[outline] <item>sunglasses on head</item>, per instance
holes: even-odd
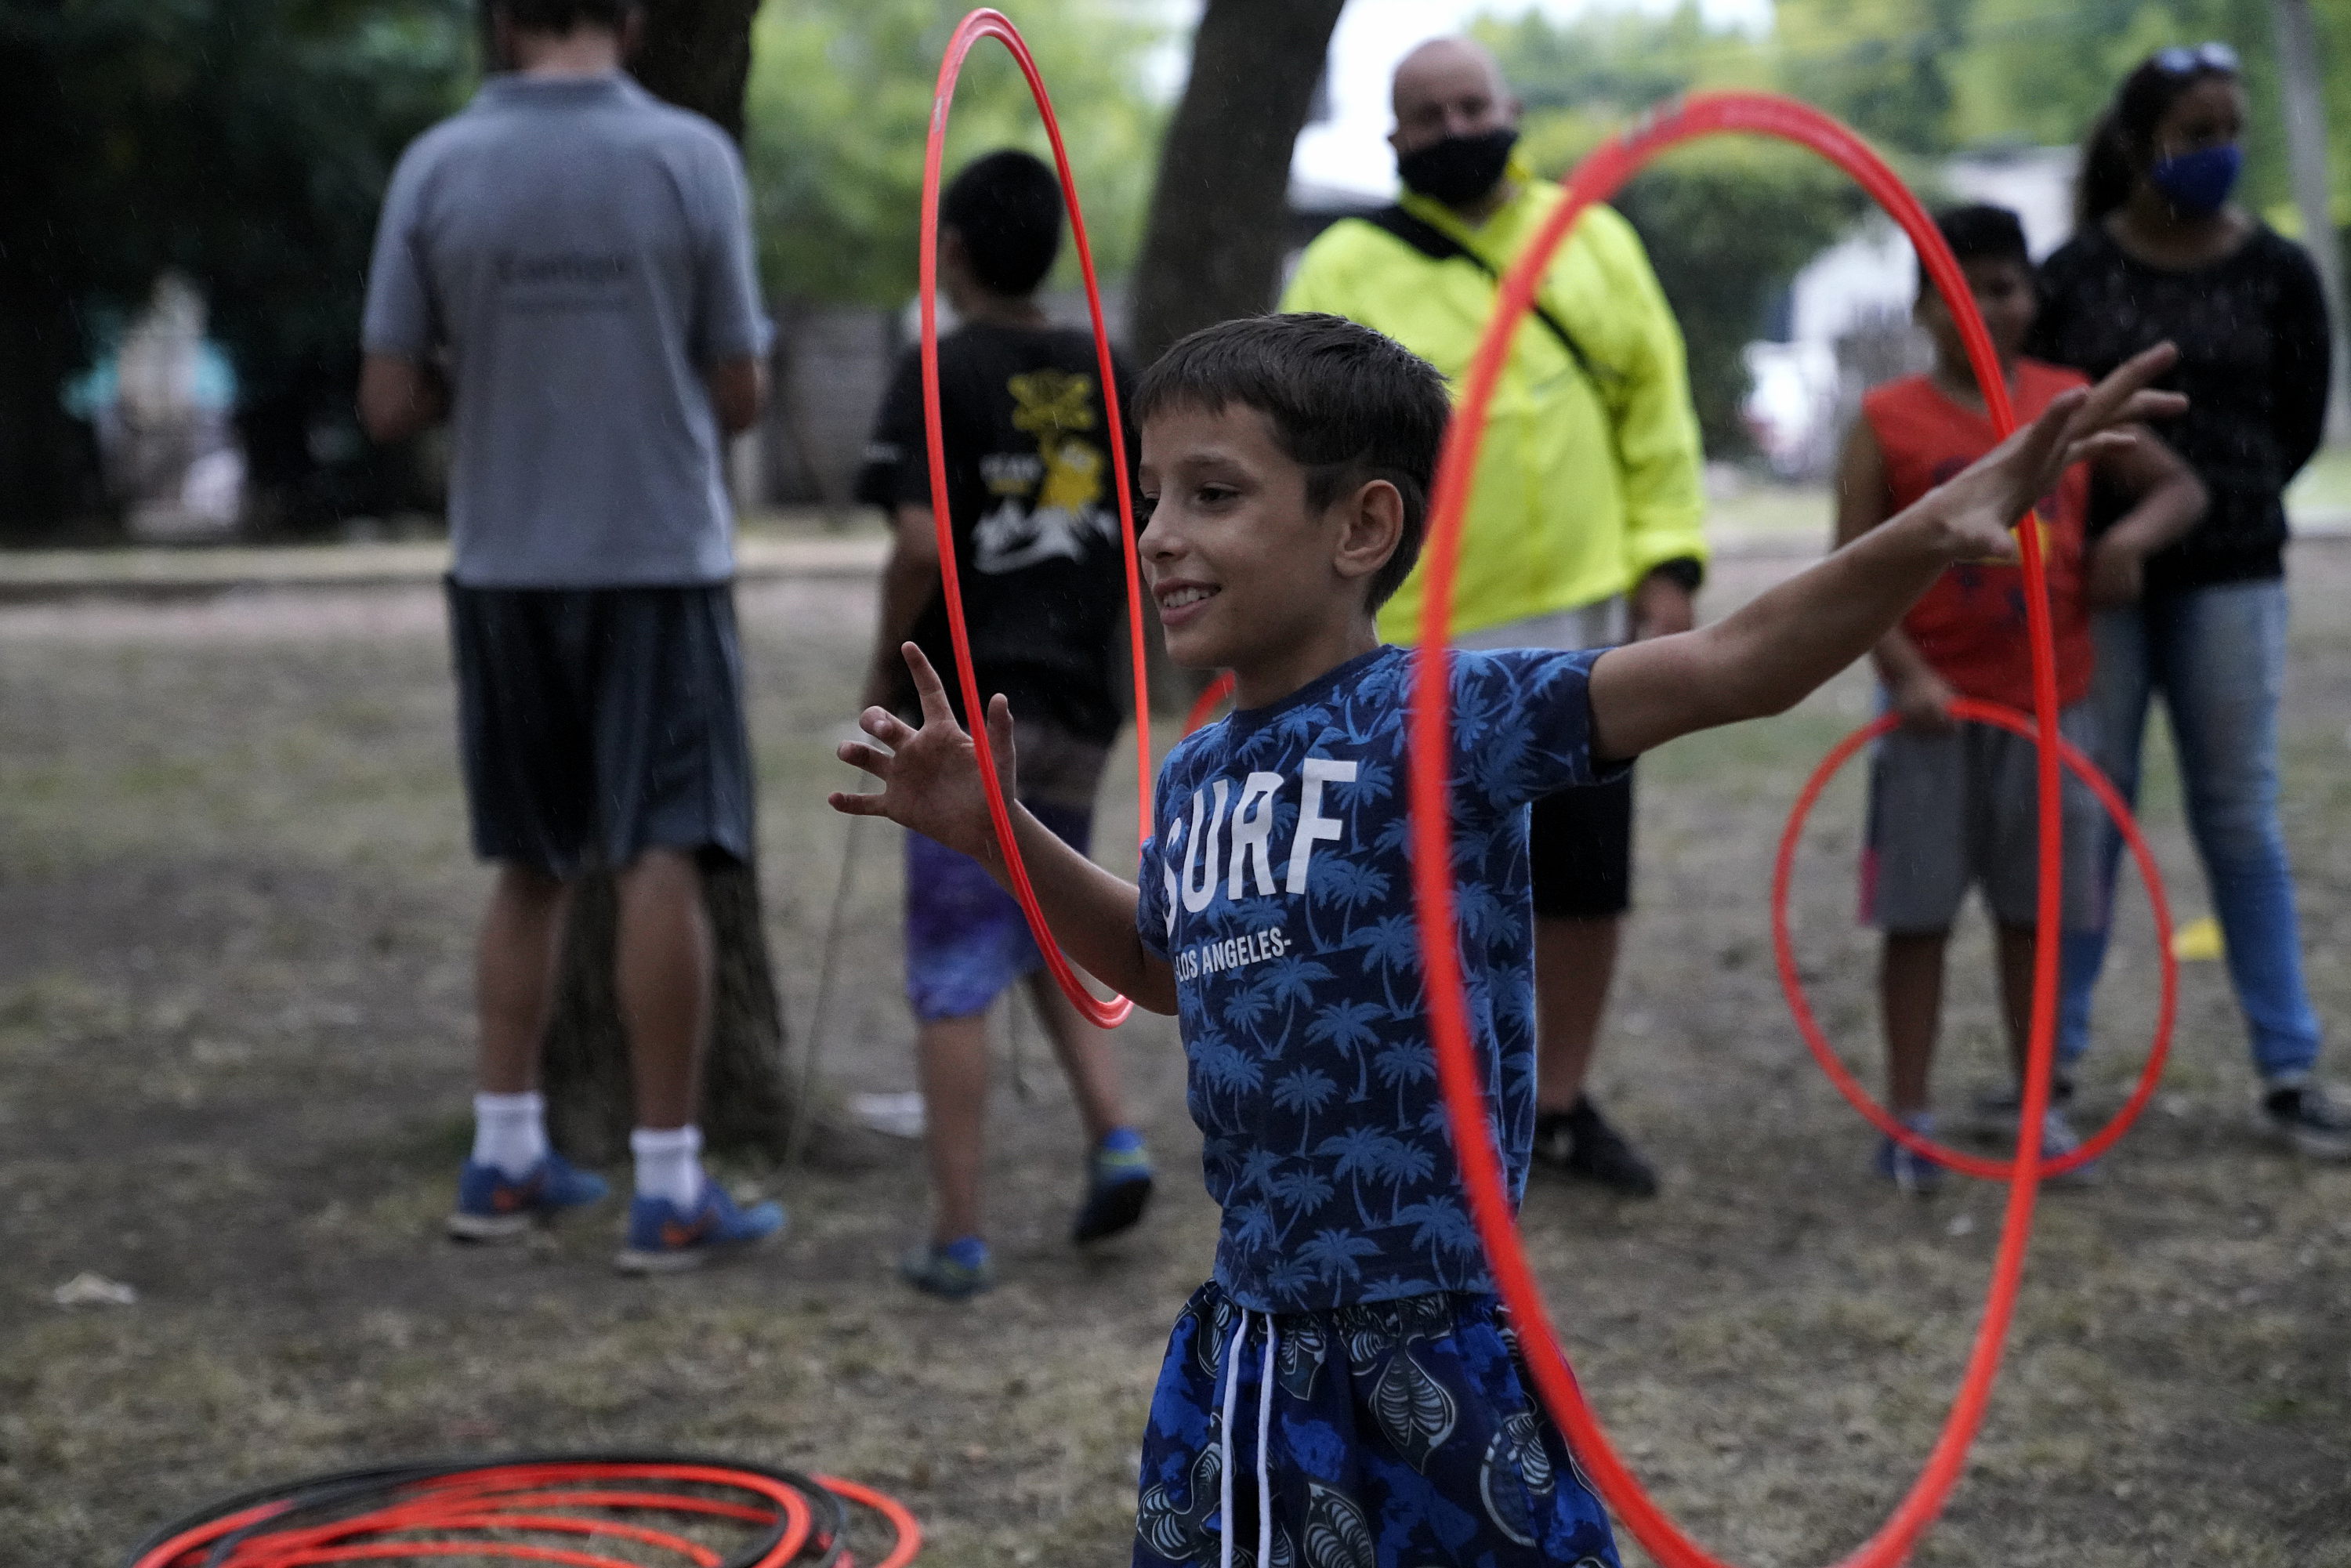
[[[2206,70],[2237,75],[2241,68],[2240,56],[2233,47],[2224,42],[2209,41],[2194,47],[2174,46],[2158,51],[2150,57],[2157,69],[2168,76],[2182,77]]]

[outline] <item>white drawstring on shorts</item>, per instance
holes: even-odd
[[[1269,1454],[1277,1332],[1270,1313],[1264,1317],[1266,1336],[1261,1370],[1257,1459],[1259,1491],[1259,1524],[1257,1568],[1270,1568],[1272,1536]]]
[[[1244,1307],[1227,1351],[1220,1435],[1220,1490],[1221,1568],[1232,1568],[1234,1558],[1233,1526],[1233,1465],[1232,1426],[1237,1400],[1239,1358],[1248,1336],[1250,1311]],[[1272,1539],[1269,1448],[1277,1333],[1270,1314],[1259,1313],[1266,1332],[1261,1364],[1256,1464],[1259,1510],[1257,1568],[1269,1568]]]

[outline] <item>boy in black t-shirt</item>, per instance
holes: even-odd
[[[940,340],[939,372],[950,513],[970,646],[982,691],[1009,693],[1020,710],[1021,800],[1062,840],[1085,850],[1096,786],[1123,716],[1113,686],[1124,581],[1120,519],[1092,337],[1050,325],[1033,298],[1059,249],[1063,204],[1053,172],[1031,155],[1007,149],[974,162],[952,182],[941,198],[940,278],[961,326]],[[998,995],[1024,977],[1071,1086],[1091,1142],[1086,1186],[1072,1234],[1081,1244],[1121,1232],[1139,1220],[1152,1186],[1142,1139],[1125,1119],[1108,1039],[1087,1025],[1050,982],[1017,904],[973,860],[913,832],[906,849],[907,992],[916,1016],[934,1207],[931,1240],[906,1257],[901,1273],[918,1289],[947,1298],[967,1297],[993,1282],[979,1196],[987,1064],[986,1014]],[[859,498],[891,512],[894,534],[864,703],[912,715],[917,706],[899,646],[911,638],[944,670],[954,666],[931,496],[918,350],[907,352],[888,391],[859,486]]]

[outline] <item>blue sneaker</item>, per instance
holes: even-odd
[[[703,1197],[696,1211],[689,1216],[668,1199],[638,1195],[632,1201],[625,1247],[616,1257],[615,1267],[623,1273],[641,1274],[676,1272],[697,1268],[716,1254],[738,1249],[782,1231],[787,1222],[783,1207],[770,1200],[742,1209],[716,1182],[705,1178]]]
[[[929,1244],[911,1249],[901,1260],[899,1270],[904,1281],[923,1292],[949,1301],[965,1301],[990,1288],[996,1280],[987,1242],[977,1237],[966,1237],[952,1242]]]
[[[2062,1111],[2053,1107],[2044,1115],[2041,1151],[2043,1160],[2048,1161],[2071,1153],[2079,1147],[2082,1141]],[[2044,1186],[2065,1188],[2085,1187],[2097,1185],[2102,1180],[2101,1161],[2093,1160],[2068,1171],[2043,1177]]]
[[[1072,1227],[1072,1242],[1081,1245],[1113,1236],[1134,1227],[1142,1218],[1153,1189],[1154,1171],[1140,1134],[1131,1128],[1118,1128],[1108,1134],[1091,1155],[1088,1165],[1088,1184]]]
[[[470,1242],[493,1242],[520,1239],[536,1224],[550,1220],[564,1210],[601,1203],[610,1191],[604,1179],[574,1167],[559,1155],[550,1152],[523,1177],[511,1177],[497,1166],[468,1159],[462,1169],[457,1205],[445,1225],[451,1238]]]
[[[1940,1189],[1948,1174],[1946,1167],[1930,1156],[1913,1150],[1889,1136],[1883,1136],[1874,1164],[1878,1175],[1892,1182],[1904,1194],[1921,1197],[1930,1196]],[[1930,1115],[1920,1113],[1902,1118],[1908,1130],[1932,1138],[1935,1125]]]

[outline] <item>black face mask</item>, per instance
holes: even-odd
[[[1397,158],[1399,175],[1406,188],[1450,206],[1471,203],[1491,192],[1501,180],[1519,135],[1515,128],[1504,128],[1475,135],[1449,136]]]

